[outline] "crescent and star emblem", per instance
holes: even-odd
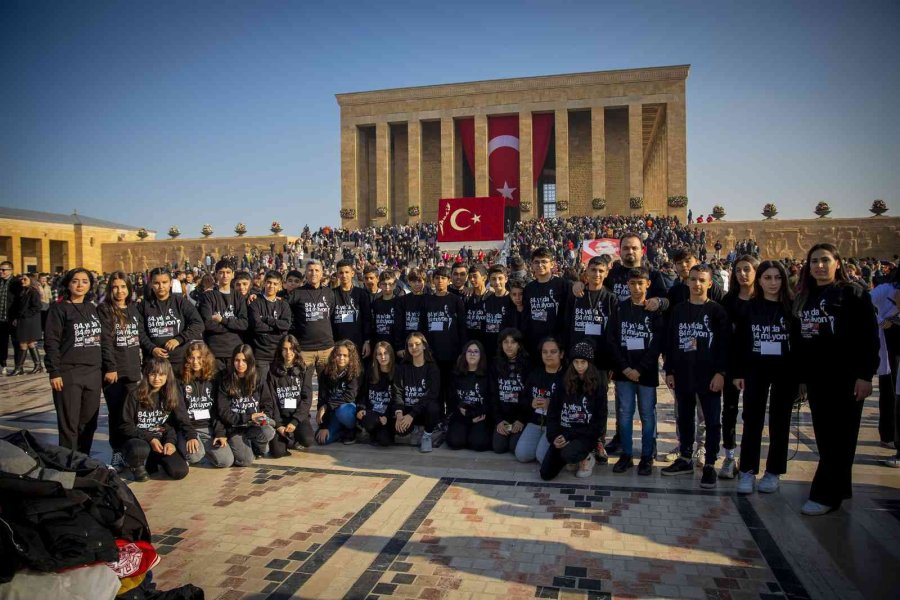
[[[460,208],[453,212],[450,217],[450,224],[453,229],[459,231],[463,231],[469,229],[474,224],[480,223],[480,216],[465,208]],[[472,215],[470,224],[465,227],[460,227],[457,222],[457,218],[462,213],[469,213]]]

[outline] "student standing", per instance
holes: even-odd
[[[319,428],[316,434],[316,441],[320,444],[329,444],[340,440],[347,444],[353,444],[356,440],[356,429],[357,399],[362,371],[360,360],[355,345],[347,340],[340,340],[335,345],[320,379],[319,397],[317,411],[317,421]]]
[[[399,336],[401,314],[398,309],[398,300],[394,295],[396,276],[392,270],[386,269],[379,275],[379,286],[382,293],[371,303],[370,332],[370,346],[373,346],[379,342],[384,341],[389,343],[396,348],[402,343]]]
[[[599,371],[594,365],[593,347],[587,342],[580,342],[572,348],[570,354],[572,361],[565,374],[562,385],[557,388],[551,398],[547,415],[546,438],[550,445],[541,463],[540,476],[545,481],[555,478],[565,465],[576,465],[576,477],[585,478],[592,474],[595,461],[593,453],[600,435],[601,425],[607,418],[605,391],[600,385]]]
[[[284,336],[290,331],[292,315],[290,307],[286,301],[278,296],[282,286],[282,275],[276,271],[269,271],[265,276],[263,284],[263,295],[257,297],[249,306],[249,320],[253,334],[257,365],[261,380],[265,382],[270,365],[280,350],[279,345]]]
[[[289,454],[290,449],[310,448],[314,442],[314,435],[310,421],[310,412],[312,401],[312,392],[302,359],[299,341],[292,335],[288,334],[283,337],[279,343],[274,363],[268,374],[265,393],[274,409],[274,425],[277,435],[270,443],[270,453],[273,458],[278,458]]]
[[[517,330],[510,327],[501,331],[499,335],[499,347],[492,365],[491,381],[494,386],[490,397],[494,403],[492,411],[497,422],[492,438],[493,451],[500,454],[511,451],[515,452],[518,442],[528,420],[527,416],[530,412],[523,409],[521,398],[525,385],[525,380],[530,367],[525,354],[523,335]]]
[[[679,423],[681,456],[660,472],[665,475],[693,474],[694,415],[698,400],[707,425],[705,448],[706,463],[703,467],[700,487],[711,488],[716,487],[717,475],[714,467],[720,440],[721,393],[725,379],[730,326],[724,308],[707,297],[712,283],[710,268],[704,265],[696,265],[690,270],[689,281],[690,299],[674,307],[669,329],[665,363],[666,381],[668,388],[673,390],[678,407],[677,418]]]
[[[506,288],[507,280],[506,268],[501,265],[493,265],[488,272],[491,289],[491,293],[484,298],[483,309],[484,314],[483,319],[484,324],[483,341],[489,362],[497,355],[500,332],[515,326],[515,307]]]
[[[420,451],[424,453],[431,452],[433,448],[432,439],[434,428],[440,419],[441,410],[438,404],[439,393],[442,383],[440,374],[425,337],[422,333],[416,332],[408,336],[406,344],[406,358],[397,367],[394,378],[392,411],[394,416],[396,434],[403,436],[413,433],[413,426],[421,432]]]
[[[177,374],[183,369],[186,345],[192,341],[202,339],[205,324],[193,304],[181,296],[171,295],[171,274],[163,268],[155,268],[149,274],[150,284],[149,297],[138,304],[141,327],[141,344],[145,357],[167,358]]]
[[[658,361],[664,341],[665,327],[661,311],[651,311],[646,308],[650,283],[648,271],[644,268],[631,269],[628,279],[630,297],[627,301],[619,303],[616,313],[609,323],[608,338],[614,351],[617,425],[622,452],[612,471],[621,474],[632,467],[633,445],[633,422],[636,405],[641,419],[641,453],[638,468],[638,475],[651,476],[656,443],[656,413],[658,377],[659,368]]]
[[[124,272],[115,272],[108,277],[104,301],[98,309],[101,325],[101,348],[103,379],[103,393],[107,406],[109,425],[109,439],[113,452],[112,466],[122,465],[121,447],[124,441],[121,436],[120,427],[125,400],[136,388],[141,379],[142,361],[140,342],[140,316],[136,306],[132,299],[132,283]]]
[[[852,497],[852,471],[864,400],[872,393],[872,381],[878,365],[878,348],[877,323],[869,294],[860,286],[849,281],[837,248],[831,244],[821,243],[812,246],[800,275],[800,290],[794,304],[799,319],[800,333],[797,343],[800,379],[808,396],[819,457],[819,463],[812,483],[808,500],[801,509],[802,514],[813,516],[825,514],[840,507],[843,501]]]
[[[234,266],[227,260],[223,259],[216,262],[215,273],[217,288],[204,293],[199,300],[198,309],[205,326],[204,340],[216,358],[219,371],[224,369],[235,347],[243,343],[241,336],[248,330],[248,322],[246,300],[236,289],[232,290],[232,282],[234,278]]]
[[[464,295],[466,330],[466,336],[467,340],[483,341],[484,327],[484,302],[489,294],[486,286],[488,274],[485,265],[474,265],[468,269],[468,278],[472,290]]]
[[[758,486],[760,492],[771,493],[779,489],[779,476],[786,472],[791,413],[798,389],[792,337],[796,332],[786,271],[781,263],[776,261],[764,261],[755,271],[754,291],[751,299],[743,305],[735,316],[730,374],[733,386],[744,393],[743,430],[737,493],[751,494],[757,486],[756,475],[759,471],[760,452],[767,402],[769,405],[769,445],[765,473]]]
[[[384,447],[391,445],[394,439],[395,426],[394,415],[390,409],[395,371],[395,357],[392,346],[386,342],[378,342],[374,348],[374,359],[367,373],[366,382],[365,400],[362,406],[358,407],[357,418],[362,428],[369,434],[370,442],[376,445]]]
[[[353,285],[353,279],[355,272],[352,259],[341,259],[337,264],[338,287],[334,288],[335,306],[332,321],[333,334],[335,339],[346,339],[352,341],[356,346],[362,359],[366,359],[369,355],[371,350],[368,338],[370,329],[369,321],[371,314],[369,296],[364,289]]]
[[[520,400],[523,413],[527,417],[527,422],[515,448],[515,458],[521,462],[528,462],[535,460],[542,462],[549,446],[545,433],[547,409],[551,397],[562,383],[563,373],[562,361],[565,355],[560,343],[554,338],[546,338],[538,345],[542,363],[542,369],[532,369],[528,375]]]
[[[740,314],[744,312],[754,293],[754,283],[759,265],[759,260],[749,255],[743,255],[734,263],[727,292],[723,297],[722,304],[726,311],[733,331]],[[738,472],[735,456],[736,440],[736,426],[741,390],[730,382],[727,382],[723,390],[722,431],[723,446],[725,450],[725,458],[718,474],[719,478],[733,479]]]
[[[490,396],[490,386],[487,375],[487,357],[481,342],[471,339],[465,346],[463,352],[457,360],[452,386],[456,399],[456,410],[450,417],[447,436],[447,444],[452,450],[467,448],[480,452],[488,450],[491,446],[491,410],[493,402]]]
[[[101,337],[102,328],[97,309],[90,296],[94,283],[93,275],[85,269],[79,267],[68,271],[61,282],[63,301],[52,305],[48,317],[44,337],[45,361],[50,380],[57,416],[60,446],[90,455],[99,413],[102,362]]]
[[[189,468],[185,458],[178,453],[176,446],[177,436],[180,431],[189,440],[196,440],[196,433],[192,430],[179,393],[179,387],[169,362],[162,358],[151,358],[144,367],[144,377],[135,390],[131,392],[126,400],[120,425],[121,434],[124,439],[122,451],[126,465],[131,469],[134,481],[142,482],[149,480],[149,475],[161,468],[169,478],[179,480],[187,476]]]
[[[428,295],[426,293],[426,274],[424,270],[416,268],[409,271],[408,279],[411,293],[402,296],[398,299],[399,319],[400,323],[399,332],[400,343],[397,349],[396,356],[402,359],[405,355],[405,341],[410,333],[421,330],[422,321],[427,308]]]
[[[218,382],[216,409],[217,418],[222,422],[226,429],[227,442],[233,453],[235,466],[249,466],[253,463],[254,455],[265,455],[269,443],[275,436],[272,417],[267,413],[264,404],[252,349],[249,345],[241,344],[234,348],[231,359],[225,371],[221,373]]]
[[[10,291],[14,291],[12,303],[9,309],[8,317],[15,331],[14,338],[19,350],[16,354],[16,363],[13,370],[9,375],[23,375],[26,356],[30,355],[33,362],[33,367],[29,374],[43,373],[43,368],[37,347],[38,340],[42,339],[41,316],[41,292],[31,274],[23,274],[18,277],[17,281],[10,285]]]
[[[305,284],[293,290],[287,298],[292,310],[293,333],[300,342],[303,362],[309,370],[310,376],[313,371],[320,378],[334,345],[334,340],[331,319],[335,306],[335,296],[333,290],[323,281],[324,273],[321,261],[312,259],[307,262],[305,273]]]
[[[216,418],[216,361],[207,345],[201,341],[193,341],[188,346],[181,381],[181,388],[183,400],[191,428],[197,437],[189,439],[183,434],[178,436],[178,447],[189,464],[197,464],[205,457],[212,466],[219,468],[227,468],[234,464],[234,456],[228,443],[224,424]]]
[[[526,339],[532,346],[528,349],[534,361],[538,361],[540,357],[538,342],[549,336],[564,340],[563,330],[568,322],[566,316],[566,302],[571,290],[569,280],[553,275],[555,260],[549,249],[541,247],[534,251],[531,260],[532,269],[535,279],[526,285],[523,297],[524,310],[523,321],[523,333]]]
[[[455,398],[448,383],[452,380],[452,372],[465,340],[465,307],[462,295],[447,292],[451,274],[446,267],[439,267],[433,273],[432,280],[435,292],[427,300],[423,326],[427,333],[427,341],[439,369],[441,386],[438,406],[444,415],[454,414],[455,406]]]

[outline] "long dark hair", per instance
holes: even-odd
[[[787,271],[784,266],[780,261],[767,260],[759,264],[757,271],[757,275],[754,281],[754,286],[753,299],[759,302],[764,301],[764,293],[760,283],[760,278],[765,271],[775,268],[778,271],[782,279],[780,288],[778,301],[783,305],[786,314],[790,315],[793,297],[790,290]]]
[[[349,340],[341,340],[336,342],[323,370],[324,375],[336,381],[343,371],[346,380],[353,380],[359,377],[362,373],[362,368],[358,352],[354,343]],[[346,348],[349,356],[349,361],[347,367],[342,370],[337,366],[335,350],[342,347]]]
[[[476,346],[480,353],[480,359],[475,373],[478,375],[485,375],[487,368],[487,357],[484,347],[479,340],[470,340],[464,344],[463,349],[456,362],[455,367],[455,375],[466,375],[469,371],[468,363],[466,357],[468,350],[472,345]]]
[[[179,386],[170,363],[166,358],[151,356],[145,365],[143,371],[143,377],[137,387],[136,393],[140,408],[153,409],[158,405],[159,400],[162,400],[164,409],[171,412],[177,408],[181,400]],[[153,397],[149,382],[149,376],[154,373],[166,375],[166,382],[159,391],[157,398]]]
[[[107,278],[106,285],[106,292],[103,304],[106,308],[114,317],[120,328],[124,330],[127,324],[127,319],[126,312],[127,308],[132,302],[132,295],[133,289],[132,282],[124,272],[120,271],[115,271]],[[110,292],[113,282],[118,279],[125,281],[127,289],[127,296],[125,300],[126,309],[123,309],[117,305]]]
[[[496,357],[496,361],[501,362],[510,362],[503,349],[503,342],[509,337],[518,344],[519,348],[515,361],[527,359],[527,352],[525,348],[525,343],[524,336],[521,331],[516,328],[512,327],[503,329],[498,335],[497,342]]]
[[[376,357],[379,348],[385,348],[390,359],[387,374],[389,380],[393,381],[396,362],[396,357],[393,348],[390,343],[384,341],[380,341],[375,344],[372,353],[372,362],[369,368],[368,377],[369,384],[376,385],[380,380],[382,373]]]
[[[223,383],[225,391],[229,396],[234,397],[249,396],[257,390],[258,379],[258,375],[254,353],[252,347],[246,344],[240,344],[234,348],[225,371]],[[238,354],[243,354],[247,364],[247,371],[243,377],[239,377],[234,366],[234,360]]]
[[[274,358],[272,371],[285,373],[291,370],[296,374],[301,375],[305,372],[306,366],[302,356],[299,340],[293,334],[286,334],[278,341],[278,348]],[[282,348],[285,343],[289,343],[294,353],[294,359],[292,365],[288,368],[284,363],[284,359],[282,353]]]
[[[735,261],[732,267],[729,282],[729,289],[725,296],[737,296],[740,292],[740,285],[737,280],[737,267],[740,262],[748,262],[753,268],[755,273],[754,278],[754,283],[751,289],[751,293],[756,295],[756,280],[760,272],[760,260],[750,254],[744,254]]]
[[[598,390],[600,386],[600,374],[595,365],[588,360],[588,367],[584,374],[583,378],[579,375],[572,362],[566,370],[563,378],[563,382],[565,389],[568,394],[575,394],[579,392],[579,385],[581,385],[581,390],[586,394],[592,394]]]
[[[810,262],[812,254],[819,250],[824,250],[830,253],[838,263],[835,275],[835,284],[840,287],[851,283],[844,267],[844,262],[839,253],[837,247],[830,243],[823,242],[813,245],[807,253],[806,260],[799,275],[797,295],[793,305],[797,315],[804,305],[811,291],[817,287],[816,279],[811,275]]]
[[[70,300],[70,295],[69,286],[74,276],[80,273],[84,273],[88,276],[89,282],[89,289],[84,298],[86,302],[91,300],[93,296],[93,292],[96,282],[92,273],[83,267],[77,267],[66,272],[60,284],[61,289],[64,300]]]
[[[405,362],[412,364],[413,360],[407,349],[410,340],[414,337],[419,338],[423,345],[423,356],[425,363],[431,363],[435,362],[429,345],[425,335],[418,331],[414,331],[409,333],[406,339],[404,350],[406,350],[404,361]]]

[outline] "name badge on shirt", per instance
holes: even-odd
[[[626,337],[625,340],[625,345],[627,350],[642,350],[645,348],[644,343],[644,339],[637,337]]]
[[[429,325],[429,331],[443,331],[443,322],[441,321],[432,321]]]
[[[206,420],[210,419],[210,413],[209,409],[201,409],[192,411],[193,418],[198,421],[202,420]]]
[[[340,322],[343,323],[351,323],[355,322],[355,314],[352,312],[348,313],[345,313],[340,315]]]
[[[781,342],[776,342],[760,341],[760,354],[762,355],[781,356]]]
[[[547,310],[532,310],[531,319],[535,321],[542,321],[547,322]]]
[[[284,399],[284,404],[283,408],[288,409],[297,409],[297,399],[294,397],[289,397]]]
[[[585,334],[588,335],[598,335],[596,336],[602,335],[602,325],[598,323],[586,323],[585,326]]]

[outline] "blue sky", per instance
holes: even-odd
[[[723,203],[730,219],[757,218],[764,202],[776,201],[783,217],[809,217],[817,201],[829,200],[836,216],[864,216],[873,199],[885,198],[893,214],[900,214],[900,41],[900,2],[508,2],[347,2],[323,3],[258,1],[50,2],[0,2],[0,205],[88,215],[165,231],[174,224],[192,238],[206,221],[224,235],[242,220],[252,233],[265,233],[274,218],[295,235],[303,225],[338,224],[339,199],[339,113],[334,93],[473,80],[691,63],[688,85],[688,192],[695,215]]]

